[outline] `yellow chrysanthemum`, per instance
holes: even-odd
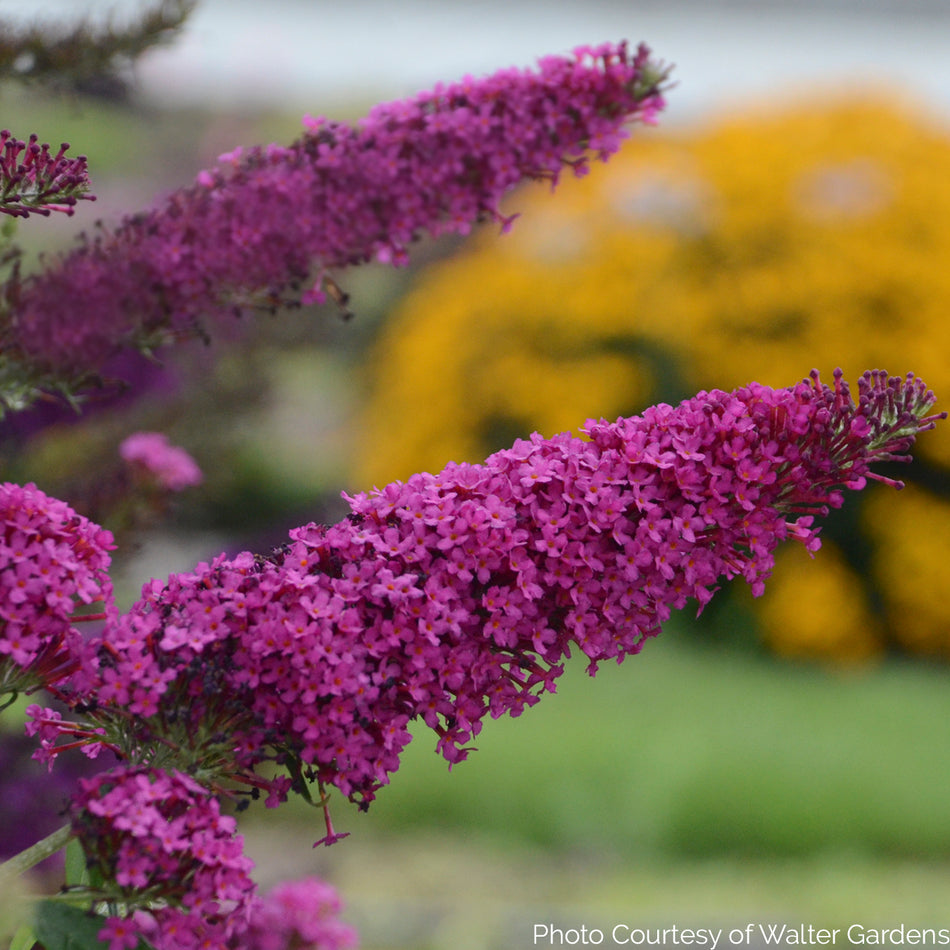
[[[818,658],[844,662],[863,662],[881,652],[883,645],[882,628],[869,608],[864,585],[833,544],[825,543],[815,562],[800,545],[786,546],[777,553],[775,571],[757,608],[766,641],[777,654],[791,658]]]
[[[869,531],[875,542],[874,566],[887,595],[889,629],[898,643],[914,653],[950,658],[950,611],[945,587],[947,565],[950,561],[950,502],[923,489],[907,486],[897,504],[882,493],[870,498],[866,512]]]

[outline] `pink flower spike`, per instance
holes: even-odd
[[[604,53],[581,49],[572,56],[544,58],[535,70],[505,70],[483,79],[469,78],[405,100],[380,105],[354,125],[305,116],[303,136],[289,146],[237,148],[162,205],[89,238],[47,270],[25,280],[19,288],[15,338],[4,342],[31,364],[82,380],[123,347],[163,344],[194,335],[211,319],[230,319],[234,313],[320,299],[315,277],[373,260],[406,263],[410,246],[424,234],[465,233],[481,221],[496,221],[507,231],[514,218],[499,211],[500,201],[520,181],[557,179],[564,166],[586,172],[589,152],[603,160],[617,150],[627,125],[654,115],[667,70],[651,62],[643,46],[633,53],[624,42],[606,45]],[[336,299],[331,283],[320,276],[316,281]]]
[[[271,803],[300,783],[303,769],[366,808],[397,767],[415,718],[437,734],[437,749],[451,764],[465,759],[486,717],[520,714],[554,686],[567,657],[580,650],[594,673],[600,663],[637,654],[689,600],[703,608],[723,582],[740,576],[756,595],[763,593],[780,542],[794,538],[812,552],[819,548],[819,519],[870,478],[877,463],[905,460],[916,435],[935,426],[934,397],[920,381],[870,373],[859,380],[855,399],[839,375],[829,387],[816,376],[783,390],[752,383],[733,392],[705,391],[677,406],[659,405],[627,419],[587,421],[583,437],[533,435],[475,465],[453,465],[347,498],[351,514],[335,526],[303,525],[270,557],[223,559],[148,586],[130,612],[106,631],[99,657],[102,672],[128,684],[135,711],[188,718],[190,736],[206,723],[229,722],[231,745],[209,750],[227,762],[226,777],[271,793]],[[267,786],[253,770],[276,759],[286,763],[290,781]],[[326,842],[338,837],[328,819]]]

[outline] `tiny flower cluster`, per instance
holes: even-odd
[[[341,902],[334,888],[318,878],[307,878],[302,880],[282,883],[273,889],[267,897],[257,897],[251,908],[250,920],[247,930],[232,950],[346,950],[357,945],[357,934],[353,929],[339,920]]]
[[[87,192],[90,185],[86,157],[65,158],[70,145],[63,143],[54,155],[47,144],[39,144],[37,135],[32,134],[27,142],[16,139],[7,129],[0,132],[0,213],[25,218],[32,214],[48,215],[54,210],[71,216],[78,200],[96,200]]]
[[[659,90],[666,73],[651,62],[645,46],[631,54],[625,43],[578,49],[572,57],[546,57],[536,71],[507,70],[481,80],[469,79],[378,108],[356,126],[308,118],[306,133],[293,145],[237,150],[153,212],[127,219],[119,228],[87,240],[54,267],[24,283],[19,294],[15,343],[31,362],[72,374],[95,372],[109,356],[126,345],[154,346],[197,331],[197,321],[205,317],[230,314],[247,306],[270,306],[299,293],[306,279],[317,283],[302,298],[320,299],[323,287],[336,288],[325,272],[375,258],[402,264],[409,244],[422,233],[464,233],[479,219],[501,219],[497,204],[505,192],[524,179],[556,179],[565,165],[583,173],[588,150],[605,159],[618,148],[628,121],[650,121],[663,103]]]
[[[143,936],[155,950],[341,950],[356,946],[356,932],[338,919],[342,903],[332,887],[316,878],[284,883],[262,898],[249,875],[254,863],[242,853],[243,839],[235,833],[235,819],[221,813],[217,798],[191,777],[180,772],[144,767],[120,768],[80,782],[80,793],[73,798],[70,812],[73,829],[85,853],[92,876],[94,897],[123,905],[125,913],[108,918],[99,936],[113,950],[135,948]]]
[[[78,514],[66,504],[44,494],[32,484],[22,486],[0,483],[0,693],[15,693],[53,685],[71,677],[77,680],[91,676],[93,659],[75,627],[77,605],[105,601],[107,612],[112,609],[112,586],[107,574],[113,542],[111,534]]]
[[[119,454],[134,471],[163,491],[177,492],[202,483],[202,473],[194,459],[182,448],[170,445],[166,434],[154,432],[138,432],[124,439],[119,448]]]
[[[741,576],[761,594],[780,540],[795,537],[813,551],[819,544],[814,518],[843,503],[843,488],[860,489],[877,463],[902,459],[917,433],[932,428],[934,397],[919,380],[869,372],[859,382],[857,404],[838,373],[829,387],[815,375],[794,388],[774,390],[756,383],[732,393],[704,392],[676,407],[660,404],[633,418],[588,422],[585,437],[534,435],[476,465],[458,464],[350,498],[351,516],[332,527],[304,526],[269,559],[244,554],[147,584],[134,608],[107,629],[99,646],[98,725],[129,760],[143,761],[161,734],[190,770],[267,789],[273,805],[291,788],[306,793],[300,770],[366,806],[396,768],[413,718],[421,718],[438,734],[438,749],[451,762],[463,760],[486,715],[517,714],[551,690],[574,646],[596,664],[638,652],[675,610],[694,600],[702,610],[723,579]],[[286,766],[290,776],[266,781],[253,770],[272,759]]]
[[[73,829],[84,850],[94,880],[104,881],[99,898],[152,910],[110,920],[102,934],[114,949],[136,946],[140,933],[158,948],[226,947],[232,934],[246,927],[256,888],[249,875],[253,862],[242,853],[242,837],[235,834],[235,819],[221,814],[218,800],[192,778],[180,772],[146,768],[120,768],[80,782],[80,791],[71,804]]]

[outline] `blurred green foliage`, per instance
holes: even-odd
[[[334,814],[338,823],[359,833],[438,831],[487,839],[500,846],[539,847],[606,860],[689,859],[712,856],[740,859],[789,859],[818,854],[929,860],[950,859],[950,697],[943,668],[895,662],[856,675],[796,664],[781,665],[713,645],[699,646],[684,639],[681,620],[622,665],[603,666],[593,680],[578,661],[569,666],[556,695],[549,695],[518,719],[488,722],[471,757],[450,771],[434,751],[434,736],[419,728],[390,787],[383,790],[366,816],[351,815],[338,802]]]

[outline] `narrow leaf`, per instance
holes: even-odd
[[[15,933],[10,943],[9,950],[31,950],[37,940],[32,926],[28,924],[24,924],[19,927]]]
[[[65,851],[65,884],[70,885],[87,885],[89,881],[89,873],[87,867],[85,854],[79,841],[74,838],[67,845]]]

